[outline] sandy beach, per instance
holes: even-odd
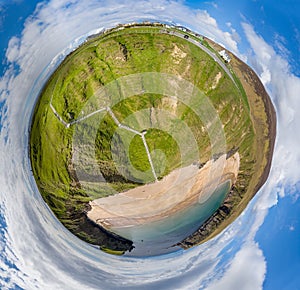
[[[90,202],[91,210],[87,212],[88,218],[103,227],[107,229],[115,227],[127,227],[152,222],[169,216],[198,202],[203,203],[210,197],[218,186],[226,181],[230,181],[231,185],[235,183],[238,173],[240,161],[238,151],[234,155],[227,159],[225,153],[216,160],[209,160],[201,169],[197,163],[181,168],[175,170],[161,180],[150,184],[144,185],[128,191],[104,198],[97,199]]]

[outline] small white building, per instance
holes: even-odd
[[[230,56],[227,54],[225,50],[223,50],[219,52],[220,56],[223,58],[226,63],[229,63],[231,60]]]

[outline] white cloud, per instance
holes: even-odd
[[[12,37],[9,42],[8,47],[6,54],[6,57],[8,61],[12,62],[16,59],[18,58],[19,50],[20,42],[19,44],[19,39],[16,37]]]
[[[252,203],[240,218],[215,239],[199,247],[183,253],[158,258],[138,260],[108,256],[94,249],[75,238],[60,225],[42,202],[29,171],[26,149],[29,117],[39,90],[61,55],[65,55],[82,40],[82,36],[93,30],[114,25],[120,22],[129,22],[143,18],[173,21],[184,24],[222,43],[229,49],[238,54],[238,40],[234,28],[230,27],[232,33],[222,31],[207,11],[192,10],[176,1],[68,1],[55,0],[39,5],[34,15],[26,21],[24,29],[20,38],[12,37],[6,54],[7,60],[20,66],[20,75],[15,75],[13,69],[9,69],[0,81],[1,98],[6,100],[8,107],[6,126],[4,134],[9,133],[9,140],[7,144],[1,139],[0,163],[1,169],[0,183],[2,192],[6,195],[1,195],[8,227],[5,235],[6,243],[2,255],[18,266],[18,270],[8,266],[0,260],[0,268],[5,270],[0,276],[9,279],[8,286],[13,287],[15,282],[22,288],[52,289],[56,288],[73,289],[87,289],[116,287],[141,288],[151,285],[158,289],[172,285],[183,289],[200,287],[201,283],[212,284],[218,278],[214,287],[221,286],[228,287],[241,278],[245,289],[251,284],[260,289],[265,273],[265,262],[261,252],[253,240],[256,232],[262,223],[269,207],[276,204],[279,192],[283,195],[282,186],[288,180],[292,183],[300,179],[296,169],[300,159],[296,130],[298,125],[296,112],[299,107],[295,92],[299,91],[299,80],[290,74],[287,62],[276,54],[254,31],[249,24],[242,25],[253,51],[251,61],[264,83],[268,85],[275,102],[279,118],[279,135],[271,177],[266,187]],[[225,274],[218,268],[222,255],[222,251],[233,241],[238,244],[231,247],[231,254],[225,263],[227,270]]]
[[[266,263],[262,252],[259,248],[257,244],[250,242],[243,246],[242,250],[239,251],[234,258],[234,259],[223,277],[218,281],[209,286],[207,290],[220,290],[218,289],[227,290],[237,289],[242,290],[251,290],[262,289],[263,282],[265,277],[266,269]]]
[[[300,174],[298,167],[300,158],[299,137],[296,133],[300,125],[300,119],[296,113],[300,108],[298,97],[298,93],[300,90],[300,79],[290,73],[288,62],[283,58],[288,54],[279,55],[275,53],[274,49],[263,40],[263,38],[256,34],[252,26],[243,22],[243,27],[247,38],[252,48],[252,54],[247,56],[250,62],[260,76],[263,83],[267,86],[275,104],[278,119],[277,130],[278,135],[273,158],[273,163],[269,179],[259,195],[253,207],[255,214],[255,219],[251,222],[252,225],[246,238],[246,245],[237,253],[223,277],[219,281],[211,283],[209,289],[261,289],[266,271],[266,263],[259,247],[254,242],[255,235],[262,224],[269,208],[277,204],[279,196],[281,198],[285,196],[285,188],[288,188],[289,194],[294,194],[295,200],[300,195],[296,193],[299,186]],[[290,231],[295,230],[292,224]]]
[[[222,31],[219,27],[217,21],[212,17],[209,14],[206,10],[198,10],[196,13],[196,19],[193,17],[186,18],[192,20],[186,23],[190,24],[193,27],[195,27],[199,29],[203,34],[219,43],[235,53],[238,53],[238,43],[239,39],[236,37],[236,33],[232,34],[232,33]]]
[[[218,261],[217,255],[225,245],[214,240],[200,247],[186,252],[159,258],[138,260],[108,256],[80,241],[61,226],[43,203],[28,169],[27,150],[28,123],[33,105],[40,89],[61,56],[66,54],[81,41],[83,36],[96,29],[113,26],[121,22],[129,22],[141,18],[169,20],[184,23],[211,37],[222,39],[231,47],[236,50],[238,45],[231,38],[229,33],[224,33],[219,29],[216,21],[205,11],[192,11],[178,2],[170,1],[63,1],[56,0],[39,5],[34,15],[27,20],[20,38],[12,37],[6,55],[8,61],[13,64],[0,81],[1,99],[5,99],[8,109],[6,122],[1,137],[8,133],[9,138],[6,144],[2,137],[0,154],[2,173],[0,177],[1,191],[6,193],[2,198],[7,226],[5,237],[5,246],[1,256],[18,267],[8,266],[1,259],[1,268],[5,270],[0,276],[7,281],[5,286],[13,288],[15,284],[28,289],[67,289],[122,288],[146,287],[153,284],[156,288],[166,287],[171,282],[183,289],[193,281],[199,282],[212,272]],[[20,73],[16,75],[13,68],[16,64],[20,69]],[[232,233],[222,239],[228,242],[232,237]],[[238,229],[231,229],[230,233],[234,232]]]
[[[279,187],[280,196],[284,195],[283,188],[290,187],[297,183],[300,179],[299,163],[300,161],[300,149],[299,145],[300,139],[299,131],[300,123],[300,119],[297,113],[300,109],[299,95],[300,87],[300,79],[291,73],[288,61],[282,56],[275,53],[274,49],[263,40],[260,36],[256,34],[252,26],[243,22],[244,31],[253,51],[253,55],[248,58],[250,62],[259,74],[262,81],[266,85],[275,104],[276,108],[278,122],[277,123],[277,137],[276,148],[273,159],[272,173],[268,182],[270,188]]]
[[[295,227],[292,225],[290,225],[289,228],[290,231],[295,231]]]
[[[285,38],[281,35],[277,33],[275,33],[274,38],[274,44],[276,48],[279,52],[280,56],[284,58],[284,59],[288,59],[290,55],[290,51],[288,50],[286,46],[287,46],[287,42]]]

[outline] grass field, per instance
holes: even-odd
[[[114,247],[115,243],[103,232],[92,233],[81,225],[85,222],[83,217],[89,201],[96,197],[107,196],[109,192],[98,189],[91,184],[87,191],[78,180],[72,159],[72,143],[75,126],[66,128],[54,114],[50,107],[50,103],[67,124],[81,117],[83,108],[97,91],[116,79],[127,75],[145,72],[156,72],[175,75],[190,82],[209,98],[219,116],[225,132],[227,151],[237,147],[241,158],[240,172],[238,184],[244,185],[238,190],[242,193],[246,189],[253,176],[257,147],[255,140],[254,128],[246,93],[236,75],[237,88],[229,77],[217,63],[197,46],[179,37],[160,33],[161,27],[140,26],[111,32],[90,40],[68,56],[50,78],[41,94],[35,109],[30,138],[30,152],[32,168],[37,184],[44,199],[62,223],[72,232],[87,241],[115,251],[123,251],[122,246]],[[196,161],[205,162],[211,158],[212,151],[207,129],[193,107],[188,106],[180,101],[175,101],[163,94],[152,94],[147,93],[132,96],[112,105],[111,110],[120,122],[142,129],[144,120],[134,113],[142,111],[148,112],[149,122],[161,123],[157,111],[163,110],[174,117],[166,133],[158,128],[148,129],[145,136],[157,175],[159,179],[166,175],[176,168],[187,165],[181,158],[182,150],[174,137],[182,121],[191,130],[200,153]],[[153,178],[149,161],[143,141],[139,135],[122,130],[117,125],[112,116],[106,113],[99,123],[95,140],[95,159],[104,178],[115,191],[120,192],[140,185]],[[126,174],[120,174],[120,169],[116,164],[114,156],[121,160]],[[128,142],[128,151],[123,149]],[[88,131],[84,133],[88,139]]]

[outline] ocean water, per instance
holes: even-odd
[[[27,157],[27,137],[25,138],[33,105],[29,100],[35,98],[45,81],[38,82],[38,88],[34,93],[30,93],[33,84],[42,70],[55,56],[72,43],[74,39],[100,26],[113,26],[117,23],[131,22],[142,18],[160,21],[164,19],[188,26],[222,43],[232,50],[232,38],[228,35],[229,30],[239,36],[238,49],[243,48],[250,64],[256,55],[254,65],[261,73],[261,64],[275,79],[279,77],[287,83],[296,82],[295,78],[279,67],[277,61],[270,61],[262,58],[259,49],[264,48],[269,49],[262,40],[266,37],[279,41],[277,36],[284,36],[284,47],[295,53],[297,61],[299,51],[295,35],[296,21],[300,19],[295,5],[286,5],[288,1],[268,1],[272,7],[272,11],[260,1],[218,1],[218,9],[210,2],[202,9],[200,1],[181,2],[171,1],[157,3],[149,1],[129,1],[124,5],[116,5],[116,1],[58,1],[44,1],[38,10],[42,11],[24,25],[27,13],[24,8],[39,1],[15,1],[3,0],[0,5],[11,2],[20,6],[21,14],[16,14],[16,8],[1,11],[1,45],[5,48],[12,35],[23,35],[18,47],[12,48],[22,53],[13,64],[23,66],[19,76],[0,80],[2,85],[9,81],[9,94],[3,99],[4,107],[0,121],[1,140],[0,158],[3,170],[1,176],[0,234],[1,238],[0,281],[0,289],[169,289],[206,289],[217,282],[220,289],[226,287],[226,282],[239,283],[254,289],[262,286],[254,283],[263,283],[263,265],[268,264],[266,279],[275,283],[273,288],[268,283],[264,283],[263,287],[273,289],[279,286],[277,277],[287,279],[291,286],[297,275],[291,274],[291,262],[287,268],[281,263],[278,271],[272,272],[273,252],[264,258],[264,244],[260,245],[260,240],[253,241],[254,233],[258,230],[269,207],[277,208],[277,193],[286,186],[285,194],[289,193],[288,182],[295,177],[297,158],[293,158],[296,162],[286,162],[286,156],[295,156],[299,153],[291,146],[297,143],[297,134],[291,135],[292,139],[287,137],[288,132],[286,122],[293,130],[297,117],[293,123],[291,118],[279,118],[278,125],[279,139],[274,156],[284,156],[279,161],[276,157],[268,187],[264,187],[253,199],[244,211],[242,215],[217,237],[191,250],[155,257],[136,259],[130,257],[109,255],[98,250],[74,236],[61,225],[43,201],[35,185],[35,181],[28,178],[30,169],[24,161]],[[269,89],[274,93],[279,116],[289,110],[296,98],[292,91],[296,87],[289,85],[288,95],[285,87],[280,86],[281,82],[270,83]],[[241,13],[254,30],[252,36],[259,36],[260,45],[258,49],[247,41],[245,32],[241,26]],[[261,228],[269,239],[265,247],[272,251],[273,230],[266,224]],[[274,12],[286,13],[288,24],[283,26],[283,17],[274,17]],[[270,32],[266,27],[273,25],[274,21],[286,30],[280,32],[276,27]],[[280,216],[280,221],[276,229],[284,228],[289,221]],[[292,70],[298,62],[288,55]],[[255,267],[256,271],[244,271],[251,265]],[[284,32],[289,31],[295,44],[290,46],[291,37]],[[187,7],[190,2],[196,2],[194,8]],[[255,9],[248,9],[247,4],[256,5]],[[5,21],[15,14],[13,21]],[[4,35],[8,30],[15,29],[8,35]],[[296,249],[292,256],[297,260]],[[281,231],[283,236],[287,237],[286,231]],[[284,9],[279,9],[279,5],[285,5]],[[279,60],[275,53],[273,59]],[[280,245],[277,250],[280,255]],[[291,249],[287,240],[286,245]],[[286,207],[291,213],[291,208]]]
[[[135,248],[132,252],[127,254],[131,256],[138,256],[164,254],[178,250],[181,247],[173,247],[173,245],[181,241],[194,232],[217,210],[224,200],[231,187],[231,181],[226,181],[218,186],[214,192],[205,203],[196,203],[188,208],[178,212],[173,215],[158,221],[131,227],[113,228],[112,231],[124,237],[133,241]]]

